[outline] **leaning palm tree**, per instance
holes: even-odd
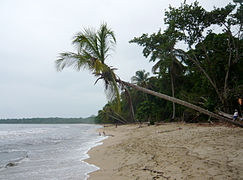
[[[81,32],[77,33],[74,37],[72,43],[76,48],[78,52],[67,52],[61,53],[59,57],[56,61],[56,67],[58,71],[60,71],[67,67],[72,67],[76,70],[80,72],[81,68],[87,69],[93,73],[97,78],[95,85],[99,79],[103,79],[105,85],[105,89],[108,93],[107,94],[111,100],[116,97],[117,101],[117,111],[121,111],[119,89],[118,85],[115,80],[117,78],[114,72],[115,69],[105,64],[105,61],[110,54],[109,54],[113,49],[116,43],[116,39],[113,31],[107,27],[107,24],[103,23],[105,24],[101,24],[100,28],[97,32],[93,29],[85,29]]]
[[[226,118],[197,106],[173,97],[168,96],[136,85],[128,82],[123,81],[117,77],[114,71],[115,69],[105,64],[105,59],[109,56],[109,52],[113,49],[116,42],[115,36],[113,31],[107,27],[107,24],[103,23],[98,31],[91,29],[85,29],[81,32],[76,34],[73,39],[72,43],[76,47],[77,51],[76,53],[70,52],[61,53],[59,57],[56,61],[56,67],[58,71],[60,71],[67,67],[72,67],[76,70],[80,71],[82,67],[91,71],[97,78],[96,82],[101,79],[105,82],[105,89],[110,91],[111,96],[109,97],[117,99],[117,111],[121,111],[119,89],[119,87],[129,86],[145,93],[182,105],[200,112],[221,120],[225,120],[241,127],[243,127],[243,125]]]

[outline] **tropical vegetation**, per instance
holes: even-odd
[[[122,81],[115,73],[115,68],[107,65],[105,61],[114,47],[116,41],[114,33],[106,24],[102,24],[98,31],[91,29],[85,29],[74,36],[73,43],[76,48],[77,52],[69,52],[61,53],[59,58],[56,62],[58,71],[70,66],[79,71],[82,67],[91,71],[97,78],[97,80],[103,80],[108,97],[108,103],[98,113],[96,120],[97,123],[121,123],[150,121],[151,123],[163,121],[176,121],[180,120],[192,122],[205,121],[212,121],[211,117],[218,119],[225,119],[216,113],[222,111],[226,113],[231,113],[237,108],[240,113],[241,108],[237,102],[238,98],[242,98],[243,90],[243,37],[242,33],[243,29],[243,0],[235,0],[233,4],[231,3],[222,8],[215,8],[211,11],[207,11],[196,2],[189,4],[183,3],[179,8],[169,7],[169,10],[165,12],[165,31],[160,30],[156,33],[150,35],[144,34],[131,40],[130,43],[135,43],[143,47],[143,55],[149,59],[154,65],[152,70],[153,75],[149,77],[149,73],[139,69],[131,79],[132,83]],[[183,42],[188,47],[184,48],[180,47]]]

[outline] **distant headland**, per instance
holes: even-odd
[[[82,123],[87,124],[95,124],[95,116],[89,116],[91,117],[83,118],[61,118],[57,117],[43,118],[31,118],[13,119],[0,119],[0,124],[78,124]]]

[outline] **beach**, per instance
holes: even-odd
[[[98,166],[100,170],[90,173],[88,180],[148,180],[157,179],[176,180],[180,179],[211,180],[239,180],[243,179],[243,129],[237,127],[222,125],[200,124],[170,123],[166,123],[155,126],[144,125],[140,128],[138,124],[130,125],[114,126],[104,127],[98,131],[102,133],[104,132],[109,138],[103,141],[103,145],[95,147],[88,152],[90,158],[85,161]]]

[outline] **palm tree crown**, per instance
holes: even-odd
[[[72,43],[76,47],[77,52],[68,52],[60,53],[59,57],[56,61],[56,67],[58,71],[62,71],[65,67],[72,67],[79,72],[82,67],[89,70],[98,78],[95,83],[97,83],[98,80],[103,79],[105,84],[105,88],[109,93],[109,98],[112,99],[117,98],[118,111],[120,111],[120,99],[119,90],[116,81],[116,76],[114,72],[115,69],[108,66],[105,63],[106,58],[111,54],[109,54],[114,48],[116,43],[116,39],[113,31],[109,28],[108,28],[106,23],[103,23],[97,31],[93,29],[85,29],[81,32],[77,33],[74,37]]]
[[[76,48],[77,49],[77,53],[69,52],[61,53],[58,60],[56,60],[56,64],[57,70],[61,71],[62,70],[66,67],[70,67],[71,66],[75,69],[79,71],[81,67],[87,68],[92,71],[95,72],[99,73],[100,72],[102,68],[102,63],[104,66],[105,62],[105,59],[109,56],[109,52],[112,50],[116,43],[116,39],[113,31],[107,27],[107,24],[101,24],[100,28],[97,32],[93,29],[89,28],[90,29],[85,29],[81,32],[77,33],[74,37],[72,43]]]
[[[137,70],[135,74],[137,74],[131,78],[132,82],[140,86],[144,87],[148,86],[147,85],[149,74],[149,72],[146,73],[145,70],[139,70],[138,72]]]

